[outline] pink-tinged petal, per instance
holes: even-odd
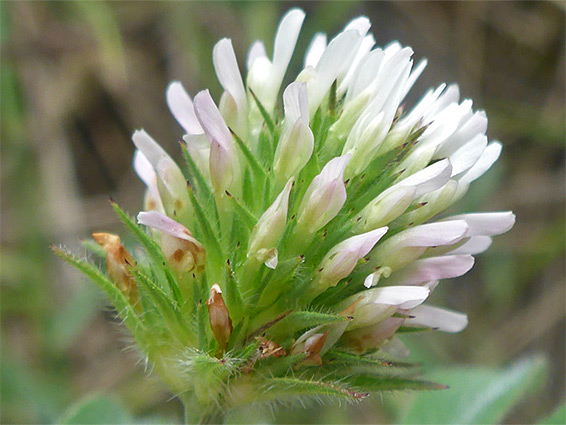
[[[164,232],[172,236],[192,242],[196,242],[190,231],[186,227],[165,215],[157,211],[151,211],[147,212],[140,212],[137,217],[138,223]]]
[[[267,56],[264,44],[260,41],[255,41],[251,46],[248,53],[246,64],[248,71],[251,69],[256,59],[261,58],[267,59]]]
[[[373,250],[369,260],[370,267],[377,267],[377,271],[368,277],[364,283],[366,286],[375,285],[383,274],[384,278],[393,271],[401,269],[419,258],[428,249],[439,246],[454,245],[464,238],[468,228],[467,223],[463,220],[454,220],[445,222],[431,223],[417,226],[405,230],[391,237],[380,244],[377,248]]]
[[[166,100],[172,114],[177,121],[184,129],[187,134],[201,134],[203,131],[197,119],[194,111],[193,102],[181,83],[177,81],[173,81],[168,85],[166,92]]]
[[[434,281],[432,281],[426,282],[420,285],[428,289],[430,289],[429,290],[431,294],[438,285],[440,281],[436,280]]]
[[[459,177],[459,181],[464,184],[468,184],[472,182],[484,174],[493,164],[498,159],[502,149],[501,143],[497,141],[494,141],[487,146],[477,161],[466,173]]]
[[[232,137],[219,111],[211,97],[209,92],[206,90],[198,93],[194,98],[195,112],[205,132],[211,143],[209,162],[210,174],[213,187],[217,193],[222,193],[230,187],[237,176],[239,172],[239,164]]]
[[[446,256],[429,258],[418,260],[393,275],[388,282],[388,284],[414,285],[423,283],[429,281],[452,278],[461,276],[469,271],[473,267],[474,259],[471,255],[450,255]]]
[[[391,338],[403,323],[405,319],[395,317],[391,317],[379,323],[365,327],[359,328],[345,333],[341,339],[342,343],[350,349],[360,353],[377,348],[386,341]]]
[[[205,133],[210,141],[215,141],[226,148],[234,143],[231,135],[222,116],[208,90],[203,90],[196,95],[194,99],[194,106],[196,115]]]
[[[311,67],[316,68],[319,61],[327,46],[327,38],[326,34],[321,33],[317,33],[313,38],[307,49],[304,60],[304,67]]]
[[[233,98],[239,108],[245,108],[247,103],[245,90],[232,44],[230,39],[224,38],[215,45],[213,51],[213,61],[217,76],[222,86]]]
[[[317,179],[317,184],[320,186],[335,179],[339,180],[343,180],[344,173],[346,166],[351,159],[351,155],[342,155],[344,156],[337,157],[329,161],[323,168],[321,172],[313,181]]]
[[[510,210],[506,212],[480,213],[463,214],[449,217],[445,220],[462,220],[466,222],[468,226],[468,230],[465,236],[467,237],[482,236],[493,236],[505,233],[513,227],[516,217]]]
[[[302,199],[299,209],[297,222],[304,228],[311,233],[316,232],[336,216],[344,204],[347,196],[343,180],[344,171],[347,164],[350,159],[351,155],[346,155],[330,160],[325,166],[319,175],[314,178]]]
[[[468,230],[468,226],[465,221],[454,218],[448,221],[425,224],[408,229],[396,235],[397,241],[395,241],[395,245],[400,248],[403,247],[430,247],[447,245],[451,245],[457,243],[465,237]]]
[[[451,333],[456,333],[461,331],[466,328],[468,321],[467,315],[462,313],[456,312],[446,309],[425,305],[421,305],[411,310],[410,314],[415,317],[406,320],[404,325],[411,326],[421,326],[428,327]]]
[[[487,236],[476,236],[471,238],[462,245],[455,249],[449,252],[450,254],[457,255],[464,254],[475,255],[483,252],[487,250],[491,245],[492,241],[491,237]]]
[[[326,287],[333,285],[350,274],[357,264],[359,260],[369,253],[369,252],[387,231],[388,227],[384,227],[363,234],[352,237],[340,243],[330,250],[321,263],[319,269],[321,270],[320,279],[324,282]]]

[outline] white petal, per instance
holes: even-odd
[[[308,83],[308,94],[310,114],[313,116],[332,84],[336,79],[349,65],[355,54],[355,47],[361,37],[357,31],[353,30],[341,33],[331,41],[321,57],[316,67],[317,76],[315,80]]]
[[[326,34],[320,33],[316,33],[309,46],[305,55],[304,62],[304,66],[305,68],[309,66],[315,68],[319,61],[327,46],[327,38]]]
[[[190,232],[186,227],[165,215],[157,211],[151,211],[147,212],[140,212],[137,217],[138,223],[146,226],[151,227],[166,233],[172,236],[192,242],[197,242]]]
[[[474,113],[470,110],[465,117],[461,120],[458,130],[451,136],[447,140],[444,145],[439,148],[438,156],[451,156],[454,152],[479,135],[485,135],[487,128],[487,117],[484,111],[478,111]]]
[[[355,74],[352,79],[352,83],[350,88],[347,93],[346,102],[349,102],[365,90],[375,79],[382,64],[385,55],[382,49],[375,49],[362,58],[359,64]]]
[[[184,128],[185,132],[191,134],[201,134],[203,131],[197,119],[194,111],[193,102],[181,83],[177,81],[173,81],[169,85],[166,91],[166,100],[172,114],[180,125]]]
[[[455,103],[449,105],[440,112],[435,115],[432,122],[422,135],[420,141],[421,146],[425,145],[428,147],[435,147],[440,145],[457,130],[461,117],[464,112],[462,106]]]
[[[305,13],[297,7],[287,12],[280,22],[274,42],[273,67],[273,72],[275,73],[274,82],[276,86],[276,90],[278,90],[291,58],[305,17]]]
[[[425,305],[420,305],[412,310],[410,314],[415,317],[406,320],[404,325],[411,326],[423,326],[437,329],[445,332],[456,333],[461,331],[466,328],[468,321],[467,315],[462,313],[456,312],[446,309]]]
[[[230,39],[224,38],[215,45],[213,51],[213,62],[217,76],[221,84],[225,91],[229,92],[234,99],[239,108],[244,108],[247,102],[245,90],[232,44]]]
[[[253,64],[256,59],[261,57],[267,59],[267,56],[264,44],[260,41],[255,41],[251,46],[248,53],[246,64],[248,71],[252,68]]]
[[[492,236],[504,233],[510,230],[514,226],[516,216],[510,211],[505,212],[481,213],[463,214],[449,217],[445,220],[464,220],[469,227],[465,237],[484,236]]]
[[[271,249],[275,247],[285,228],[287,218],[289,194],[294,180],[290,179],[282,191],[278,196],[270,207],[262,214],[254,228],[250,237],[248,252],[248,256],[253,255],[258,251],[262,249]]]
[[[476,163],[483,153],[487,145],[487,137],[482,134],[477,135],[477,136],[450,155],[450,160],[452,164],[452,175],[454,176],[468,170]]]
[[[361,43],[356,55],[351,64],[346,75],[340,84],[337,89],[337,95],[341,97],[349,87],[357,74],[359,65],[363,58],[367,56],[370,51],[375,44],[375,40],[372,34],[366,36],[362,39]]]
[[[139,177],[148,187],[155,184],[156,174],[154,169],[151,164],[141,151],[136,149],[134,156],[134,168],[136,172]]]
[[[470,255],[450,255],[448,256],[436,257],[417,260],[391,277],[392,281],[388,281],[388,283],[394,284],[409,285],[420,284],[428,281],[458,277],[468,272],[472,267],[474,263],[474,258]]]
[[[473,255],[481,253],[487,250],[490,246],[492,242],[491,237],[487,236],[476,236],[471,238],[466,242],[462,245],[455,249],[449,252],[452,254],[468,254]]]
[[[448,159],[444,159],[433,164],[399,182],[398,184],[404,186],[413,186],[416,188],[415,197],[416,198],[440,188],[448,182],[452,173],[452,165]]]
[[[157,176],[155,171],[151,164],[143,154],[141,151],[136,149],[134,156],[134,168],[137,174],[147,187],[149,197],[155,205],[155,209],[162,212],[164,209],[159,192],[157,184]]]
[[[378,304],[395,306],[401,309],[412,309],[424,302],[427,298],[430,292],[428,289],[420,286],[386,286],[367,290],[350,297],[343,304],[348,305],[357,300],[360,295],[364,297],[360,302],[359,306],[370,304]]]
[[[183,174],[177,165],[161,146],[144,130],[136,130],[132,136],[132,139],[137,149],[142,152],[146,158],[160,177],[170,193],[174,196],[183,198],[183,201],[188,202],[186,191],[186,180]]]
[[[406,84],[403,91],[403,95],[402,97],[404,98],[410,90],[416,81],[420,76],[426,67],[428,63],[427,59],[422,59],[418,64],[412,71]]]
[[[485,173],[499,157],[502,147],[501,143],[497,141],[494,141],[487,146],[480,157],[475,164],[464,174],[459,178],[459,181],[465,184],[468,184],[475,180]]]
[[[276,249],[275,249],[271,251],[272,255],[263,263],[269,268],[275,270],[278,264],[278,253]]]
[[[165,158],[170,158],[166,152],[146,131],[142,129],[143,130],[136,130],[132,136],[132,139],[136,147],[142,152],[144,156],[153,167],[155,169],[156,169],[160,161]]]
[[[285,90],[283,94],[283,98],[286,124],[293,126],[298,118],[303,118],[308,125],[309,120],[309,115],[307,93],[307,87],[306,83],[296,82],[292,82]]]
[[[431,119],[436,114],[442,111],[450,105],[459,102],[460,95],[459,88],[457,84],[450,84],[445,90],[431,106],[426,115],[427,121]]]
[[[360,16],[353,19],[344,27],[343,31],[354,30],[358,31],[361,36],[365,36],[371,26],[370,19],[365,16]]]

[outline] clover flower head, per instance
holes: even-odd
[[[242,76],[230,38],[219,40],[211,57],[224,94],[216,102],[207,89],[191,97],[177,80],[166,88],[166,101],[178,124],[184,163],[180,167],[144,129],[132,134],[136,150],[134,168],[147,187],[144,208],[135,224],[116,204],[116,212],[141,243],[146,253],[132,257],[115,235],[94,234],[107,256],[107,274],[69,255],[63,254],[104,288],[139,345],[139,349],[170,388],[201,421],[215,411],[297,395],[323,395],[358,400],[368,392],[390,388],[434,388],[434,384],[366,371],[369,364],[378,369],[384,352],[404,352],[396,335],[408,329],[459,332],[467,326],[467,315],[427,304],[428,297],[442,279],[459,277],[472,268],[475,256],[488,248],[492,237],[511,229],[516,218],[511,212],[475,213],[444,217],[442,213],[465,195],[470,185],[491,167],[501,153],[501,143],[486,139],[487,117],[483,111],[474,111],[470,99],[461,100],[457,85],[441,85],[426,92],[411,110],[405,106],[405,97],[426,66],[426,59],[414,66],[412,49],[396,42],[376,48],[367,17],[355,18],[333,39],[317,33],[305,54],[303,69],[294,76],[287,72],[306,14],[294,8],[283,17],[276,34],[271,59],[262,41],[253,43],[246,59],[247,76]]]

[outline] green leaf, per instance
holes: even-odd
[[[328,396],[341,398],[345,398],[351,401],[361,400],[369,394],[357,392],[343,384],[344,383],[305,380],[291,377],[284,377],[282,378],[271,378],[264,381],[266,390],[258,398],[262,400],[277,400],[288,397],[313,396]]]
[[[213,195],[211,190],[204,177],[198,168],[188,150],[186,143],[182,142],[181,147],[183,155],[190,173],[193,177],[196,183],[196,184],[200,198],[208,201],[213,199]]]
[[[237,134],[230,130],[233,137],[236,143],[246,159],[257,178],[261,177],[265,179],[267,176],[267,172],[265,169],[255,156],[240,138]]]
[[[546,374],[547,366],[546,361],[540,357],[534,357],[517,362],[506,369],[493,369],[480,367],[474,368],[455,368],[443,369],[429,375],[429,378],[449,385],[450,389],[440,393],[432,394],[428,393],[418,394],[411,409],[405,409],[406,413],[401,422],[405,424],[419,423],[426,424],[451,423],[466,424],[490,424],[500,422],[506,414],[528,391],[537,388],[541,383]]]
[[[211,248],[211,252],[207,252],[208,255],[213,254],[212,256],[217,262],[223,258],[222,250],[219,241],[215,232],[214,232],[209,219],[205,213],[202,206],[196,197],[191,187],[188,191],[190,200],[193,205],[196,217],[201,228],[204,245]]]
[[[227,261],[225,271],[225,300],[232,321],[236,324],[240,322],[244,314],[245,308],[244,302],[239,288],[239,284],[230,263]]]
[[[553,414],[543,420],[543,421],[539,422],[539,425],[561,425],[566,424],[566,403],[559,407],[555,410]]]
[[[381,368],[385,367],[389,368],[397,365],[387,360],[383,360],[368,356],[359,355],[337,350],[329,350],[324,357],[324,363],[347,365],[354,366],[367,366]],[[404,367],[415,365],[408,365],[404,364]]]
[[[149,278],[138,270],[132,268],[131,270],[139,286],[144,289],[148,296],[155,305],[163,318],[173,337],[176,337],[180,343],[184,344],[192,340],[193,336],[187,326],[188,320],[182,316],[180,309],[176,304],[172,303],[169,297]]]
[[[353,386],[369,392],[386,391],[396,391],[417,390],[421,391],[426,390],[440,390],[447,389],[446,385],[439,384],[434,382],[408,378],[391,376],[384,376],[369,374],[362,374],[348,377],[344,381]]]
[[[182,297],[176,280],[163,255],[159,246],[144,232],[142,228],[135,223],[115,202],[111,202],[113,209],[124,224],[144,247],[154,262],[159,266],[158,268],[164,271],[170,290],[175,300],[180,307],[182,304]]]
[[[297,311],[290,314],[279,323],[273,327],[273,332],[278,332],[274,329],[280,330],[280,326],[284,328],[287,335],[298,331],[304,329],[328,323],[341,322],[349,320],[345,317],[340,315],[334,314],[310,311]]]
[[[92,280],[105,292],[131,332],[135,334],[139,330],[144,328],[141,320],[122,292],[98,269],[86,261],[78,258],[72,254],[56,247],[52,247],[53,251],[67,262],[75,267]]]
[[[228,192],[226,192],[228,198],[232,204],[236,213],[249,230],[253,229],[254,225],[256,224],[258,220],[252,212],[250,212],[248,208],[243,204],[235,197]]]
[[[57,422],[62,425],[79,424],[129,424],[133,423],[133,418],[125,408],[117,401],[106,396],[100,395],[91,395],[69,407]]]
[[[92,239],[86,239],[81,242],[82,246],[88,251],[95,255],[97,257],[102,259],[106,259],[107,254],[103,247],[101,246]]]
[[[257,97],[255,93],[250,88],[250,92],[268,128],[272,136],[274,134],[275,130],[275,125],[271,117]]]

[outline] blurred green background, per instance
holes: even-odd
[[[503,157],[472,189],[454,211],[514,210],[518,220],[513,231],[496,239],[491,249],[477,259],[475,268],[462,278],[441,284],[432,301],[469,314],[470,326],[459,335],[425,334],[407,341],[413,352],[412,359],[427,365],[464,365],[503,366],[531,354],[543,354],[550,372],[544,384],[530,394],[504,419],[506,423],[530,423],[547,414],[565,397],[565,2],[27,2],[0,2],[1,85],[1,423],[54,423],[74,401],[97,392],[111,395],[136,417],[148,422],[181,420],[181,405],[144,371],[126,333],[117,324],[97,288],[49,252],[49,244],[63,244],[78,252],[84,252],[80,242],[96,230],[124,233],[108,202],[109,195],[132,214],[142,209],[143,186],[130,167],[134,147],[129,138],[134,129],[143,127],[173,155],[179,157],[177,141],[182,131],[167,110],[163,93],[170,79],[180,79],[191,94],[208,87],[217,100],[221,92],[212,68],[211,49],[221,37],[231,37],[242,66],[249,43],[262,38],[269,50],[279,17],[294,4],[308,12],[289,75],[295,75],[308,42],[316,30],[334,34],[350,19],[361,14],[368,16],[379,47],[395,39],[414,48],[416,60],[427,56],[430,64],[406,100],[409,106],[428,88],[444,82],[459,82],[462,97],[472,97],[476,109],[486,109],[489,119],[488,136],[503,141]],[[318,423],[391,423],[404,396],[376,396],[354,407],[281,408],[274,419],[268,411],[236,415],[231,420]]]

